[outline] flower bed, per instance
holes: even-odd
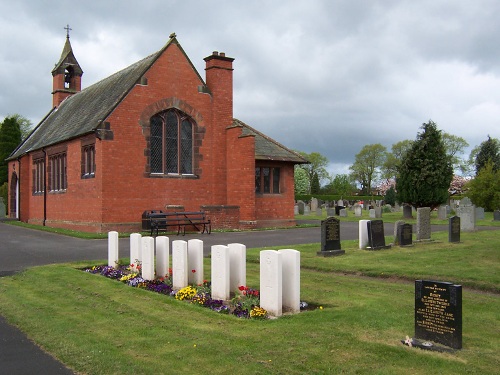
[[[99,274],[108,278],[122,282],[130,286],[144,289],[169,296],[181,301],[185,301],[205,307],[219,313],[235,315],[240,318],[255,319],[266,319],[268,316],[267,311],[259,306],[260,298],[259,291],[245,286],[240,286],[241,295],[235,296],[227,305],[221,300],[212,299],[211,295],[210,282],[205,281],[201,284],[196,286],[192,285],[187,286],[179,290],[174,290],[172,286],[171,276],[171,270],[169,270],[169,275],[152,280],[145,280],[140,275],[141,266],[132,264],[128,266],[121,265],[116,268],[104,265],[90,267],[82,270],[93,274]]]

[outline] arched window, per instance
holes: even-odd
[[[157,114],[150,119],[150,169],[151,173],[160,174],[193,174],[193,122],[186,114],[174,109],[170,109]]]

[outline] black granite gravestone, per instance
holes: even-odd
[[[388,248],[385,244],[384,228],[382,220],[372,220],[367,222],[368,245],[368,249],[372,250],[377,249]]]
[[[321,251],[316,254],[323,256],[333,256],[345,254],[345,250],[341,250],[340,235],[340,220],[334,217],[328,217],[327,219],[321,221]]]
[[[448,239],[449,237],[449,242],[460,242],[460,233],[461,235],[460,228],[460,217],[456,216],[454,216],[449,218],[449,234]]]
[[[500,221],[500,210],[495,210],[494,213],[494,219],[492,220],[496,221]]]
[[[399,246],[408,246],[412,245],[412,236],[413,234],[412,229],[412,225],[410,224],[403,224],[398,226],[397,231],[398,229],[398,240]]]
[[[462,289],[461,285],[455,285],[451,283],[425,280],[415,280],[415,339],[430,341],[456,349],[462,349]],[[432,346],[432,343],[422,343],[424,345]]]

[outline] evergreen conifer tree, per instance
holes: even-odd
[[[404,155],[399,168],[399,176],[396,182],[396,188],[399,202],[407,203],[415,207],[429,207],[432,209],[447,201],[448,197],[448,189],[453,176],[453,170],[451,161],[447,154],[440,132],[434,122],[430,120],[429,122],[422,125],[423,132],[419,133],[416,140],[412,145],[410,150]]]
[[[5,159],[14,151],[21,141],[21,133],[20,126],[15,117],[14,116],[5,118],[0,127],[0,185],[1,185],[8,181],[8,165]]]

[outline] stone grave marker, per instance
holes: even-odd
[[[282,305],[283,301],[282,292],[282,254],[275,250],[264,250],[260,252],[260,307],[264,308],[269,314],[269,315],[278,317],[282,315]]]
[[[412,206],[406,205],[404,205],[403,208],[403,218],[408,219],[412,218]]]
[[[335,207],[335,212],[336,216],[339,216],[340,214],[340,210],[344,209],[346,207],[342,206],[339,206],[339,205]]]
[[[310,206],[311,212],[316,212],[316,210],[318,207],[318,199],[313,197],[311,200]]]
[[[484,220],[485,218],[485,211],[483,207],[476,207],[476,213],[475,211],[476,216],[476,220]]]
[[[362,215],[362,206],[358,204],[354,206],[354,212],[356,217],[361,217]]]
[[[211,290],[213,299],[229,300],[230,296],[230,265],[229,250],[228,246],[220,245],[213,245],[211,248]]]
[[[335,216],[336,213],[334,208],[327,208],[326,213],[327,211],[327,217],[331,217]]]
[[[300,312],[300,252],[293,249],[282,249],[277,252],[281,254],[282,262],[282,311],[296,313]]]
[[[169,276],[169,263],[170,247],[169,238],[165,236],[159,236],[155,238],[156,252],[156,277],[162,277]]]
[[[322,208],[318,207],[317,209],[316,207],[316,216],[322,217],[320,216],[324,215],[322,213]]]
[[[372,219],[376,218],[376,216],[375,209],[370,209],[369,212],[369,218],[374,218]]]
[[[446,220],[447,215],[447,211],[446,206],[439,206],[438,211],[438,219],[441,220]]]
[[[134,268],[142,262],[142,249],[141,245],[142,241],[142,237],[141,234],[137,233],[132,233],[129,238],[130,242],[130,264],[134,264]]]
[[[433,346],[429,341],[444,345],[456,349],[462,349],[462,287],[448,282],[444,282],[425,280],[415,280],[415,339],[427,341],[422,343],[423,348]]]
[[[182,240],[176,240],[172,242],[172,285],[175,290],[182,289],[188,285],[188,269],[187,246],[187,242]]]
[[[154,250],[155,241],[153,237],[142,237],[141,241],[142,255],[142,260],[141,271],[142,269],[141,277],[146,280],[155,280],[155,248]]]
[[[448,239],[449,237],[449,242],[460,242],[461,226],[460,224],[461,218],[457,216],[454,216],[449,218],[449,234]]]
[[[399,246],[411,246],[412,244],[412,237],[413,233],[411,224],[403,224],[399,226],[398,227],[398,240]]]
[[[299,207],[297,203],[295,206],[294,204],[294,215],[299,215]]]
[[[309,216],[310,214],[310,209],[309,205],[306,204],[304,207],[304,215]]]
[[[493,218],[494,216],[493,220],[496,221],[500,221],[500,210],[495,210],[494,213]]]
[[[375,218],[382,218],[382,207],[378,206],[376,207],[375,208]]]
[[[188,283],[190,284],[199,285],[203,283],[204,277],[203,254],[203,241],[198,239],[190,239],[187,243],[188,270]]]
[[[118,232],[114,231],[110,231],[108,234],[108,266],[110,267],[117,268],[118,263],[119,259]]]
[[[241,293],[238,288],[241,286],[246,286],[246,246],[243,244],[236,243],[228,244],[229,255],[229,259],[230,287],[230,292]]]
[[[462,199],[460,206],[456,209],[457,214],[460,218],[461,227],[461,231],[467,232],[476,230],[475,229],[476,216],[475,218],[476,211],[475,206],[471,204],[467,204],[471,201],[467,198]]]
[[[347,217],[348,215],[347,211],[344,207],[344,209],[341,209],[340,212],[340,217]]]
[[[367,222],[368,240],[368,249],[375,250],[384,248],[388,248],[385,243],[385,239],[383,221],[381,220],[372,220]]]
[[[334,217],[330,217],[325,220],[321,220],[321,251],[317,252],[317,255],[326,257],[329,256],[336,256],[345,254],[345,250],[341,250],[340,235],[340,220]]]
[[[421,207],[417,209],[417,220],[416,229],[417,233],[416,237],[417,241],[427,240],[431,240],[431,230],[430,213],[431,211],[429,207]]]
[[[394,229],[394,245],[398,245],[399,243],[399,234],[398,236],[399,231],[398,227],[401,225],[405,224],[405,221],[401,220],[399,220],[395,222]]]
[[[300,215],[304,215],[305,209],[305,203],[302,201],[298,201],[297,206],[298,206],[298,210]]]
[[[359,220],[358,228],[359,238],[359,248],[361,249],[365,249],[368,245],[369,241],[368,240],[368,224],[369,220]]]

